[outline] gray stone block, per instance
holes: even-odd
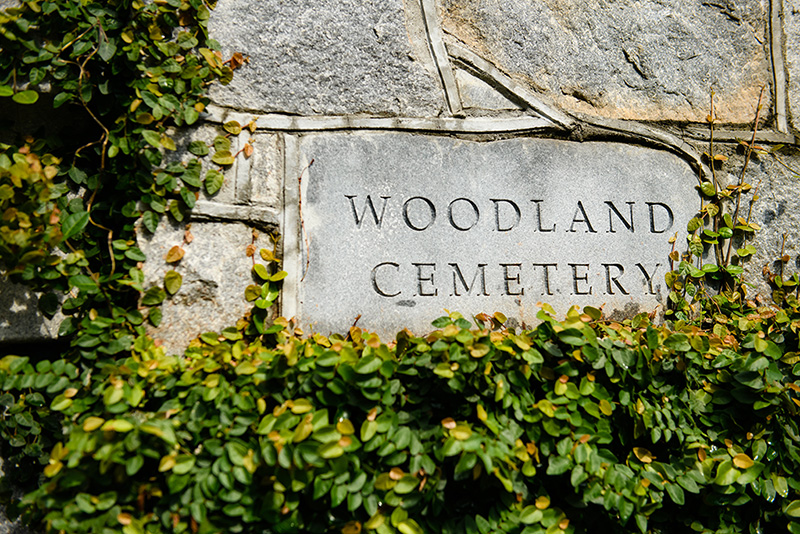
[[[253,155],[247,160],[239,161],[240,170],[237,180],[237,198],[239,202],[269,207],[276,210],[281,208],[282,196],[284,157],[282,138],[276,134],[258,133],[252,137]]]
[[[782,162],[791,168],[787,168],[771,157],[754,158],[749,165],[745,181],[758,189],[757,193],[759,197],[752,205],[752,214],[750,210],[751,194],[746,197],[740,208],[741,217],[749,217],[762,227],[746,243],[755,245],[756,253],[752,256],[740,261],[736,256],[736,247],[742,247],[741,243],[736,243],[732,253],[735,262],[739,262],[745,269],[745,278],[748,283],[748,298],[754,299],[758,296],[761,303],[770,303],[772,289],[764,275],[764,267],[776,274],[782,273],[787,278],[800,270],[800,197],[797,193],[797,171],[800,171],[800,157],[796,150],[783,150],[780,156]],[[779,259],[782,254],[788,255],[789,261],[782,265]],[[730,176],[730,181],[738,180],[738,176]]]
[[[221,43],[226,58],[236,51],[249,57],[249,62],[237,71],[230,86],[212,86],[211,94],[215,103],[243,110],[276,111],[309,115],[320,114],[353,114],[362,113],[386,115],[437,116],[445,107],[442,90],[437,80],[436,70],[429,57],[421,57],[420,48],[410,44],[402,0],[378,0],[373,2],[321,0],[289,2],[274,0],[221,0],[209,22],[210,35]]]
[[[765,0],[745,0],[741,2],[705,2],[701,0],[673,2],[626,0],[611,2],[600,0],[581,1],[547,0],[538,3],[521,0],[443,0],[443,25],[445,30],[519,81],[539,92],[563,110],[621,119],[703,121],[708,113],[710,88],[715,88],[718,117],[723,122],[744,123],[752,120],[760,88],[771,84],[769,54],[765,45],[768,7]],[[764,109],[770,109],[765,98]]]
[[[455,75],[463,107],[467,109],[474,108],[488,110],[521,110],[520,106],[509,100],[502,95],[494,88],[485,82],[461,69],[457,69]]]
[[[562,315],[570,305],[603,307],[608,316],[651,312],[664,305],[667,292],[662,278],[668,268],[669,238],[677,232],[681,236],[699,204],[696,175],[682,159],[662,151],[614,143],[586,143],[524,138],[490,142],[474,142],[441,137],[389,134],[324,134],[303,136],[296,147],[287,142],[287,161],[300,170],[313,158],[314,162],[303,178],[302,214],[287,212],[285,265],[289,273],[283,311],[319,332],[344,331],[361,315],[359,326],[390,336],[406,326],[419,335],[430,329],[430,321],[452,309],[470,315],[498,311],[532,325],[541,302],[548,302]],[[287,182],[287,210],[297,187]]]
[[[162,224],[154,235],[139,235],[138,244],[147,257],[143,267],[146,287],[162,284],[167,271],[173,269],[182,275],[183,283],[179,291],[173,296],[167,298],[162,305],[163,319],[158,328],[150,328],[149,332],[171,354],[180,354],[190,341],[202,333],[232,326],[253,307],[244,298],[245,287],[256,282],[251,273],[254,259],[246,255],[247,246],[253,243],[260,248],[272,248],[269,236],[262,232],[254,241],[252,228],[240,223],[208,222],[194,222],[189,229],[193,237],[191,243],[185,243],[186,226],[175,224]],[[168,251],[175,245],[184,246],[185,256],[177,264],[167,264],[164,259]]]
[[[11,283],[4,277],[0,277],[0,342],[20,342],[37,341],[57,338],[58,330],[63,317],[60,313],[51,319],[45,317],[38,311],[38,295],[25,286]]]

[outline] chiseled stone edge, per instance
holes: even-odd
[[[775,91],[774,98],[774,110],[776,118],[776,129],[780,132],[785,133],[789,132],[787,113],[787,89],[783,40],[783,5],[782,0],[769,0],[770,14],[768,27],[770,40],[770,51]]]
[[[207,109],[206,121],[223,122],[235,120],[244,125],[254,119],[259,130],[294,132],[352,130],[379,130],[464,133],[468,134],[530,132],[552,130],[557,127],[552,121],[539,117],[512,117],[506,118],[486,117],[464,118],[435,118],[401,117],[390,118],[353,116],[324,116],[306,117],[274,113],[262,115],[235,111],[211,104]]]
[[[305,248],[302,244],[303,235],[302,220],[302,175],[308,162],[304,163],[300,161],[300,153],[297,136],[285,136],[284,192],[284,202],[282,231],[283,251],[283,268],[289,275],[283,281],[280,300],[280,312],[283,317],[290,318],[298,316],[302,306],[300,299],[300,284],[304,276],[305,264]]]
[[[462,113],[462,102],[459,94],[458,87],[444,42],[442,29],[435,0],[420,0],[420,6],[423,13],[426,33],[431,54],[438,70],[447,103],[451,114],[456,115]]]
[[[563,129],[570,130],[574,127],[575,121],[571,116],[546,104],[530,92],[501,71],[494,65],[458,42],[455,38],[448,38],[446,42],[447,50],[451,57],[459,63],[467,70],[495,87],[501,89],[501,94],[505,93],[511,95],[539,114],[548,119]]]
[[[777,132],[766,130],[758,130],[756,134],[755,140],[762,143],[785,144],[796,144],[796,137],[790,133]],[[715,141],[736,143],[740,140],[744,140],[749,143],[752,136],[752,130],[727,130],[715,128],[713,137]],[[704,141],[710,140],[710,133],[708,127],[704,127],[697,125],[689,125],[683,128],[682,133],[693,139]]]
[[[252,225],[259,225],[266,229],[276,229],[280,226],[281,220],[281,214],[275,209],[260,206],[243,204],[231,204],[202,200],[198,200],[195,206],[191,211],[191,218],[194,220],[213,220],[236,221],[242,222]]]

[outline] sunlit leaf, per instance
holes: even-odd
[[[167,292],[171,295],[176,294],[180,288],[183,280],[182,275],[177,272],[173,270],[169,270],[165,275],[164,286]]]
[[[172,246],[165,257],[165,263],[175,263],[179,261],[183,258],[185,254],[185,250],[180,246],[176,245]]]

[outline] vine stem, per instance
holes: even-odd
[[[710,94],[710,119],[709,124],[710,128],[709,149],[709,157],[713,183],[716,193],[720,188],[716,175],[715,165],[714,144],[714,123],[716,119],[714,101],[714,92],[712,87]],[[714,247],[715,257],[718,265],[723,265],[723,256],[720,244]],[[711,217],[714,232],[719,232],[720,220],[719,210],[716,216]],[[719,202],[718,197],[714,199]]]
[[[758,129],[758,122],[760,117],[761,105],[765,88],[762,86],[756,111],[755,120],[752,134],[751,141],[747,146],[745,160],[739,179],[737,187],[739,190],[737,196],[736,207],[734,212],[733,221],[734,227],[739,215],[741,199],[741,187],[743,183],[745,174],[750,161]],[[731,237],[728,242],[727,251],[725,257],[724,265],[728,266],[732,249],[733,238]]]

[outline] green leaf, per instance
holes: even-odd
[[[233,120],[233,121],[226,122],[223,126],[224,130],[233,135],[237,135],[241,133],[242,129],[241,125],[237,121]]]
[[[159,215],[153,211],[149,210],[143,214],[142,218],[142,222],[144,226],[150,233],[154,233],[158,227],[159,221]]]
[[[318,452],[320,456],[325,459],[331,459],[339,457],[344,454],[344,449],[336,442],[330,442],[320,446]]]
[[[669,348],[678,351],[685,352],[691,350],[691,346],[688,338],[685,334],[675,333],[668,336],[664,342],[664,345]]]
[[[786,507],[784,511],[787,516],[791,517],[800,517],[800,500],[794,500],[789,503]]]
[[[190,209],[194,208],[196,202],[196,198],[195,193],[185,187],[180,189],[180,195],[187,207]]]
[[[160,438],[171,445],[175,445],[178,441],[170,421],[166,420],[153,420],[141,424],[139,428],[140,431],[154,435]]]
[[[134,427],[134,425],[128,421],[123,419],[114,419],[105,422],[100,429],[103,431],[109,431],[122,432],[122,433],[131,431]]]
[[[731,460],[726,460],[719,464],[715,478],[714,483],[718,485],[725,486],[733,484],[739,476],[740,472],[734,468]]]
[[[406,494],[412,492],[418,486],[420,482],[415,476],[409,475],[404,475],[398,482],[394,488],[394,492],[398,494]]]
[[[205,142],[197,140],[199,141],[194,141],[189,144],[188,148],[189,152],[199,157],[205,156],[209,153],[209,149]]]
[[[213,162],[219,165],[225,166],[233,164],[235,160],[233,156],[230,151],[225,150],[221,151],[217,151],[212,158]]]
[[[104,61],[109,62],[113,57],[117,50],[116,46],[113,42],[106,40],[102,40],[98,47],[98,54]]]
[[[54,109],[61,107],[65,103],[72,99],[74,95],[64,92],[62,92],[57,94],[54,98],[53,105]]]
[[[700,186],[702,193],[707,196],[712,197],[716,194],[716,190],[713,184],[708,181],[704,181]]]
[[[538,523],[543,517],[543,512],[537,508],[533,505],[529,505],[524,508],[521,512],[519,518],[520,522],[527,524],[531,524]]]
[[[381,366],[383,362],[379,357],[373,354],[362,358],[357,362],[353,369],[359,374],[368,374],[376,372]]]
[[[161,136],[157,132],[150,130],[143,130],[142,135],[145,141],[154,147],[158,148],[161,147]]]
[[[570,467],[570,462],[569,458],[558,456],[552,456],[549,460],[547,471],[546,471],[548,475],[559,475],[564,473],[568,471]]]
[[[187,107],[184,111],[184,119],[187,125],[192,125],[197,121],[199,117],[199,113],[192,107]]]
[[[677,484],[671,483],[666,484],[666,490],[673,502],[679,505],[683,505],[685,501],[685,495],[683,489]]]
[[[14,93],[13,88],[7,85],[4,85],[0,84],[0,97],[5,97],[12,96]]]
[[[204,182],[205,187],[206,191],[209,195],[213,195],[217,193],[223,185],[224,179],[224,175],[220,172],[214,169],[210,169],[206,175]]]
[[[146,306],[156,306],[160,304],[166,297],[166,293],[160,288],[156,286],[151,288],[146,292],[142,298],[142,304]]]
[[[96,282],[91,277],[84,275],[75,275],[69,278],[70,286],[74,287],[81,291],[89,293],[97,292],[99,288]]]
[[[73,401],[69,398],[67,398],[63,395],[58,395],[60,396],[55,397],[51,404],[50,408],[55,411],[61,411],[65,410],[71,406]]]
[[[69,239],[83,231],[89,221],[90,216],[88,212],[84,211],[70,214],[62,222],[62,228],[61,228],[63,239]]]
[[[165,275],[165,279],[164,279],[166,291],[171,295],[176,294],[180,288],[182,284],[182,275],[174,270],[169,270]]]
[[[26,90],[14,94],[12,98],[14,102],[25,105],[32,104],[38,101],[39,95],[36,91],[32,90]]]
[[[702,226],[702,220],[696,217],[695,217],[691,219],[687,225],[687,231],[691,233],[692,232],[693,232]]]
[[[280,271],[270,276],[269,281],[271,282],[275,282],[280,281],[284,279],[289,275],[286,271]]]
[[[253,266],[252,270],[258,277],[265,281],[269,281],[271,275],[263,264],[257,263]]]

